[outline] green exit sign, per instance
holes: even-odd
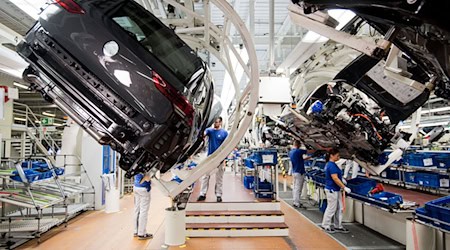
[[[45,118],[41,118],[41,124],[44,125],[53,125],[54,121],[54,118],[50,118],[46,117]]]

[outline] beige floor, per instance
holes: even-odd
[[[20,249],[100,249],[228,249],[324,249],[346,249],[322,231],[302,215],[282,201],[282,210],[285,214],[286,223],[289,227],[289,237],[230,238],[188,238],[185,245],[177,247],[169,247],[164,244],[164,209],[169,206],[169,199],[161,194],[158,189],[152,189],[152,200],[149,215],[148,231],[154,234],[153,240],[143,241],[138,240],[132,236],[133,196],[128,194],[121,201],[121,211],[117,213],[107,214],[103,211],[86,212],[70,222],[67,228],[62,227],[56,228],[44,234],[40,244],[35,240],[31,241],[19,248]],[[245,190],[240,187],[229,187],[224,192],[224,201],[231,200],[232,195],[226,192]],[[240,178],[228,175],[225,183],[232,186],[240,185]],[[212,179],[211,187],[215,187]]]

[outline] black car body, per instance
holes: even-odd
[[[398,123],[407,119],[427,101],[432,92],[441,97],[449,99],[450,95],[449,67],[450,25],[446,18],[450,6],[448,2],[426,1],[382,1],[314,0],[292,1],[302,7],[305,15],[319,10],[338,9],[351,9],[358,17],[342,31],[352,34],[361,24],[366,23],[387,39],[401,51],[398,58],[401,63],[401,74],[412,81],[416,86],[408,86],[383,75],[388,54],[379,54],[372,56],[360,55],[338,73],[331,82],[319,86],[306,96],[298,97],[299,107],[297,111],[282,117],[287,129],[301,139],[309,147],[319,149],[325,147],[338,147],[344,158],[354,158],[364,166],[378,166],[379,155],[388,147],[397,143],[401,140],[407,142],[412,134],[400,133],[395,129]],[[378,174],[384,169],[375,167],[370,169],[372,173]],[[319,105],[318,100],[321,107],[312,112],[312,105]]]
[[[213,85],[209,69],[190,47],[181,40],[177,35],[154,16],[132,0],[56,0],[47,5],[35,24],[18,47],[18,53],[31,64],[24,72],[24,79],[29,82],[50,101],[55,103],[99,142],[110,146],[121,154],[120,166],[131,176],[138,172],[143,172],[155,167],[164,172],[171,168],[176,162],[184,160],[201,145],[203,130],[207,127],[213,98]]]

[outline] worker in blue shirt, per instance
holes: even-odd
[[[304,206],[300,203],[300,199],[303,187],[305,174],[306,173],[304,164],[304,160],[311,158],[309,157],[304,157],[304,154],[312,153],[316,150],[308,150],[300,149],[300,145],[301,145],[299,140],[295,140],[293,144],[293,149],[289,153],[289,157],[291,161],[292,165],[293,179],[293,206],[297,208],[303,207]]]
[[[328,152],[327,157],[327,162],[325,168],[325,191],[327,199],[327,207],[325,211],[322,223],[322,227],[326,232],[331,233],[339,232],[342,233],[347,233],[350,231],[343,227],[342,224],[343,207],[342,202],[342,195],[341,190],[347,193],[351,193],[351,189],[345,186],[342,179],[342,171],[336,163],[340,158],[338,149],[334,148]],[[334,216],[334,228],[331,228],[331,221]]]
[[[204,136],[208,138],[208,156],[214,153],[222,144],[228,135],[227,131],[221,128],[222,124],[222,116],[215,119],[213,128],[209,128],[205,130]],[[206,198],[206,194],[208,189],[210,177],[214,173],[216,182],[215,187],[215,191],[217,202],[222,202],[223,185],[223,181],[224,169],[222,162],[218,167],[219,168],[212,171],[212,172],[203,176],[201,180],[201,188],[200,195],[197,200],[200,201],[204,201]]]
[[[148,211],[150,206],[151,194],[150,189],[151,191],[151,184],[150,177],[141,173],[135,176],[134,183],[134,228],[134,236],[142,240],[148,239],[153,237],[153,235],[146,232],[147,221],[148,217]]]

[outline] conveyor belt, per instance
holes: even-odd
[[[413,190],[410,190],[386,184],[382,184],[384,185],[386,191],[399,194],[402,195],[402,196],[404,200],[413,201],[417,203],[418,204],[423,205],[427,202],[441,197],[437,195],[427,194]]]

